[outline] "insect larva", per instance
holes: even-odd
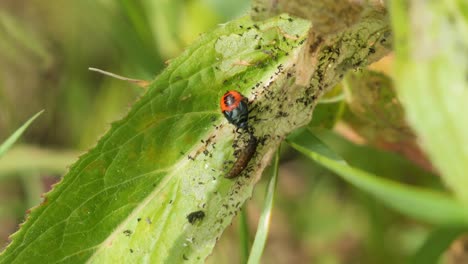
[[[250,138],[248,143],[246,147],[243,149],[238,158],[231,169],[225,177],[226,178],[234,178],[238,176],[247,166],[249,162],[252,158],[256,150],[258,143],[258,141],[256,137],[252,134],[250,134]]]

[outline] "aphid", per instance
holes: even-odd
[[[257,139],[253,134],[249,133],[250,134],[250,138],[248,143],[246,147],[243,149],[238,158],[231,169],[225,177],[226,178],[234,178],[238,176],[247,166],[249,162],[252,158],[256,150],[258,144],[258,140]]]
[[[190,224],[194,224],[197,221],[201,221],[205,217],[205,213],[204,212],[200,210],[201,211],[196,211],[191,213],[188,215],[187,216],[187,220],[188,220]]]
[[[247,98],[237,91],[233,90],[227,92],[222,96],[220,101],[220,105],[222,112],[228,121],[239,129],[239,128],[243,129],[247,129],[248,125],[248,102]]]

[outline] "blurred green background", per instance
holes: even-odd
[[[8,237],[23,219],[26,210],[40,202],[40,194],[49,189],[79,155],[94,145],[97,140],[109,127],[109,123],[121,117],[144,90],[131,84],[88,71],[88,67],[95,67],[133,78],[151,80],[163,69],[167,60],[176,56],[199,35],[248,12],[250,0],[131,0],[31,1],[1,0],[0,5],[0,140],[2,141],[26,120],[41,109],[45,109],[45,113],[33,123],[21,140],[0,162],[0,249],[7,244]],[[263,259],[264,263],[399,263],[414,252],[427,238],[431,226],[411,220],[386,208],[377,201],[351,187],[329,172],[285,147],[270,235]],[[391,149],[379,139],[369,138],[368,132],[373,120],[361,118],[348,99],[348,105],[337,103],[319,104],[314,115],[313,128],[322,127],[316,134],[353,165],[383,176],[414,184],[441,187],[437,177],[423,169],[431,170],[418,154],[395,151],[395,146],[403,146],[400,141],[393,142]],[[209,259],[209,263],[239,263],[240,259],[237,219],[233,226],[226,231]],[[253,237],[263,200],[266,181],[260,181],[247,208],[250,232]],[[365,138],[369,146],[359,145],[343,138],[353,139],[353,133]],[[356,82],[356,76],[347,76],[348,94]],[[322,128],[331,128],[339,118],[342,122],[334,129],[340,133],[328,132]],[[379,66],[388,73],[388,59]],[[355,131],[350,133],[349,126]]]

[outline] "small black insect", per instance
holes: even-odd
[[[201,211],[197,211],[190,213],[191,214],[187,215],[187,218],[190,224],[194,224],[197,221],[201,221],[205,217],[205,213],[204,212],[200,210]]]

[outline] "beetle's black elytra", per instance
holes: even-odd
[[[248,125],[248,105],[247,98],[243,96],[243,95],[236,91],[232,90],[225,93],[220,100],[220,104],[222,112],[227,120],[238,128],[247,129]]]

